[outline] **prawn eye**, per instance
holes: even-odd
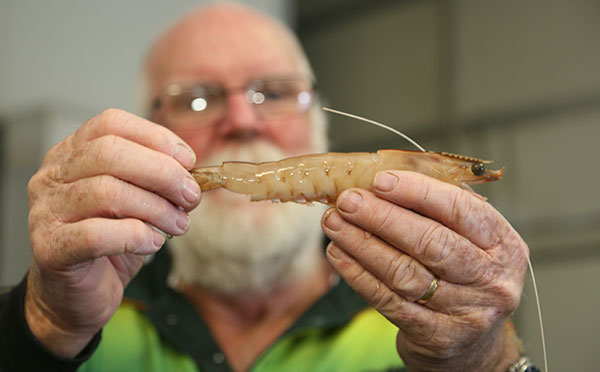
[[[482,163],[474,163],[471,168],[473,174],[477,176],[481,176],[484,175],[486,170],[484,164]]]

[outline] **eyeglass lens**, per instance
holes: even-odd
[[[227,96],[229,91],[218,84],[210,83],[187,86],[174,85],[169,87],[163,100],[162,105],[169,120],[175,123],[201,125],[211,124],[218,120],[224,115],[227,108]],[[253,81],[244,89],[246,99],[254,107],[261,118],[265,120],[281,120],[304,112],[310,107],[312,100],[311,85],[304,80],[296,79],[263,79]]]

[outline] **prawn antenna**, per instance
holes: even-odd
[[[378,126],[394,133],[400,136],[409,142],[421,151],[426,153],[426,150],[415,141],[405,134],[387,125],[356,115],[337,110],[325,107],[321,108],[325,111],[340,115],[349,117]]]
[[[547,350],[545,340],[544,329],[542,317],[541,306],[537,286],[535,277],[531,261],[529,255],[527,255],[527,259],[530,271],[535,297],[537,308],[539,325],[540,327],[542,346],[544,366],[546,372],[548,372]]]

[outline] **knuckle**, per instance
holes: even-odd
[[[100,137],[95,141],[97,145],[97,151],[105,155],[107,151],[109,155],[112,154],[114,149],[120,147],[121,141],[121,137],[114,134],[107,134]]]
[[[115,129],[117,125],[121,122],[126,114],[126,112],[120,109],[114,108],[108,108],[86,122],[84,124],[81,129],[86,131],[90,131],[93,135],[95,137],[101,136],[103,134],[112,133]]]
[[[421,188],[418,190],[420,190],[420,194],[418,200],[419,203],[422,203],[428,200],[432,191],[432,187],[430,183],[431,182],[425,182]]]
[[[514,312],[520,303],[521,293],[520,287],[510,280],[496,280],[492,281],[490,291],[494,295],[497,312],[502,316],[504,316]]]
[[[108,169],[110,166],[122,152],[121,150],[123,145],[121,137],[111,134],[107,134],[92,141],[91,146],[92,155],[87,158],[89,163],[86,166],[91,168],[96,167],[101,164]]]
[[[127,198],[122,187],[119,187],[119,181],[113,177],[105,175],[103,175],[96,178],[94,182],[96,184],[91,187],[92,191],[91,195],[97,207],[105,213],[112,217],[120,217],[118,210],[118,206],[122,204]],[[81,192],[75,194],[82,198],[89,192],[86,185],[82,191],[79,187]]]
[[[75,134],[71,134],[64,139],[64,140],[53,145],[44,155],[42,162],[42,168],[50,164],[58,162],[61,159],[65,157],[65,154],[67,154],[71,151],[73,144]]]
[[[134,117],[134,115],[124,110],[115,108],[108,108],[85,123],[80,129],[81,133],[88,133],[83,137],[97,138],[106,135],[120,133],[123,126],[126,126]]]
[[[43,229],[47,224],[53,222],[51,213],[46,205],[40,204],[42,205],[35,205],[30,208],[29,214],[28,219],[29,217],[29,230],[34,231],[39,229]]]
[[[43,208],[39,208],[38,206],[34,205],[30,207],[28,218],[30,234],[30,236],[33,232],[34,227],[36,227],[37,223],[42,220],[43,213],[39,213],[41,212]]]
[[[455,190],[457,188],[452,188],[452,193],[451,197],[452,201],[450,205],[450,211],[449,215],[452,222],[458,224],[462,224],[469,215],[471,214],[473,206],[472,201],[472,197],[468,193],[461,189]]]
[[[101,113],[98,117],[100,120],[100,124],[104,129],[109,130],[113,128],[120,122],[129,115],[126,111],[116,108],[108,108]]]
[[[394,210],[395,206],[390,203],[382,203],[381,209],[379,207],[377,213],[373,213],[369,215],[369,225],[373,228],[374,232],[380,232],[387,231],[392,228],[394,221]]]
[[[449,256],[455,243],[455,239],[453,236],[451,231],[444,226],[439,224],[430,224],[423,232],[419,238],[415,247],[415,250],[419,256],[431,263],[440,263]]]
[[[361,268],[357,268],[352,270],[348,273],[347,274],[346,280],[347,278],[349,284],[354,287],[364,280],[369,278],[365,278],[366,274],[365,270]]]
[[[372,250],[372,246],[373,238],[370,236],[365,236],[365,233],[360,230],[356,231],[352,231],[353,229],[348,233],[343,236],[348,239],[347,244],[347,249],[352,252],[358,257],[363,257],[369,255]]]
[[[44,198],[51,197],[58,193],[59,187],[57,180],[60,181],[57,176],[55,167],[44,170],[40,170],[30,178],[27,184],[27,190],[30,206],[34,205]]]
[[[66,194],[67,194],[71,202],[78,203],[76,204],[81,204],[84,200],[87,195],[95,193],[95,188],[93,187],[90,188],[88,184],[84,182],[73,182],[67,186]]]
[[[39,189],[41,185],[41,180],[42,176],[40,175],[40,171],[32,176],[28,182],[27,186],[27,190],[30,203],[31,205],[38,197]]]
[[[372,306],[380,311],[385,314],[393,313],[397,305],[397,296],[394,292],[387,289],[385,285],[381,285],[374,290],[373,296],[370,302]]]
[[[417,209],[421,208],[423,205],[429,199],[432,192],[432,186],[429,177],[423,175],[415,172],[409,172],[411,177],[406,177],[407,186],[406,187],[407,199],[409,203],[410,208]]]
[[[389,279],[391,284],[391,289],[397,292],[406,290],[416,279],[416,268],[413,260],[409,259],[407,256],[401,255],[390,262],[386,275]]]
[[[498,310],[494,308],[490,307],[479,311],[476,316],[470,319],[470,326],[474,333],[474,335],[477,335],[485,333],[495,325],[502,317]]]
[[[34,259],[38,262],[44,262],[46,257],[44,254],[46,249],[44,249],[47,245],[47,237],[45,233],[42,229],[35,229],[31,229],[30,236],[30,241],[32,249],[32,254]]]
[[[496,285],[495,281],[498,280],[498,267],[495,265],[487,265],[482,267],[482,270],[478,274],[476,280],[473,281],[473,284],[478,285],[484,288],[488,288],[492,289]]]

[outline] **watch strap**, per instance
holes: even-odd
[[[518,361],[509,368],[507,372],[541,372],[541,371],[537,366],[532,363],[530,359],[526,356],[522,356]]]

